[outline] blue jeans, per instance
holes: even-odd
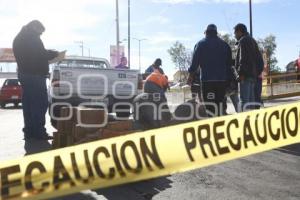
[[[238,92],[234,93],[229,96],[232,102],[236,112],[238,112],[236,113],[240,112],[239,104],[240,100],[239,99]]]
[[[261,100],[262,90],[262,80],[261,78],[257,78],[257,80],[255,84],[255,103],[258,105],[255,105],[255,108],[258,109],[262,107],[263,105],[262,98]]]
[[[161,87],[154,83],[150,81],[146,81],[144,85],[144,92],[150,94],[156,94],[160,96],[164,101],[166,101],[165,92],[165,90],[161,88]]]
[[[47,93],[46,78],[40,75],[18,74],[19,79],[22,87],[23,92],[22,97],[22,105],[24,122],[24,126],[23,130],[25,139],[28,138],[38,138],[42,137],[46,134],[45,123],[45,115],[47,111],[48,105],[48,98]]]
[[[255,83],[254,79],[249,79],[249,78],[240,82],[240,97],[241,101],[242,111],[250,110],[254,108],[255,98],[255,93],[254,95],[255,89]]]

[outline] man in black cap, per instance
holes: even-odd
[[[161,69],[162,64],[162,60],[159,58],[157,58],[152,65],[148,67],[145,71],[145,74],[149,74],[148,75],[152,73],[152,71],[153,73],[155,69],[158,68],[161,74],[164,74],[164,72],[162,68]]]
[[[256,108],[257,104],[261,104],[260,99],[261,93],[261,86],[257,85],[259,75],[262,73],[264,65],[263,59],[258,47],[257,43],[250,35],[247,30],[247,28],[244,24],[238,23],[234,28],[234,32],[235,36],[238,41],[237,45],[238,45],[237,53],[235,63],[235,67],[238,71],[240,83],[240,96],[242,109],[243,111]],[[256,94],[260,90],[260,94]]]
[[[45,31],[45,27],[37,20],[33,20],[23,27],[13,41],[13,50],[18,67],[18,77],[21,83],[23,93],[22,96],[22,103],[24,122],[24,127],[23,129],[25,140],[30,139],[36,139],[45,140],[51,139],[53,138],[46,133],[45,124],[45,116],[48,106],[48,101],[46,81],[46,77],[49,73],[49,66],[48,61],[58,56],[58,52],[45,49],[43,43],[40,38],[40,35]]]
[[[194,75],[197,71],[200,66],[201,69],[201,79],[203,96],[208,116],[219,116],[223,114],[222,103],[225,96],[226,87],[231,73],[232,53],[230,46],[218,36],[217,27],[213,24],[209,24],[205,32],[206,37],[197,43],[194,50],[192,61],[189,71],[190,75],[189,76],[188,83],[191,84],[193,80]]]

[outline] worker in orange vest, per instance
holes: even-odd
[[[166,112],[166,110],[169,110],[165,93],[168,87],[168,78],[161,72],[160,64],[155,62],[153,66],[153,70],[147,77],[144,86],[144,93],[137,96],[134,100],[134,118],[137,123],[142,126],[141,129],[145,130],[162,127],[166,125],[170,122],[171,118],[171,111]],[[143,103],[150,103],[155,106],[148,105]],[[165,111],[161,113],[161,109]]]
[[[161,95],[161,97],[165,98],[165,93],[168,88],[168,80],[167,76],[161,73],[160,66],[156,65],[153,66],[154,70],[146,79],[146,81],[144,87],[144,92],[147,93],[152,93],[150,94],[156,93]]]

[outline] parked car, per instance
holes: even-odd
[[[21,102],[22,92],[22,90],[21,85],[18,79],[14,78],[16,79],[6,79],[0,89],[0,105],[3,109],[8,103],[13,103],[16,108]]]

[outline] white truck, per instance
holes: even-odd
[[[142,92],[143,83],[142,76],[140,76],[138,70],[117,69],[111,68],[109,63],[106,59],[74,56],[67,56],[64,60],[54,65],[50,76],[49,97],[49,111],[51,118],[51,122],[54,127],[56,126],[56,120],[59,116],[60,108],[64,106],[81,106],[106,107],[110,113],[116,110],[122,110],[116,113],[118,117],[129,117],[131,108],[130,105],[133,100],[138,94]]]

